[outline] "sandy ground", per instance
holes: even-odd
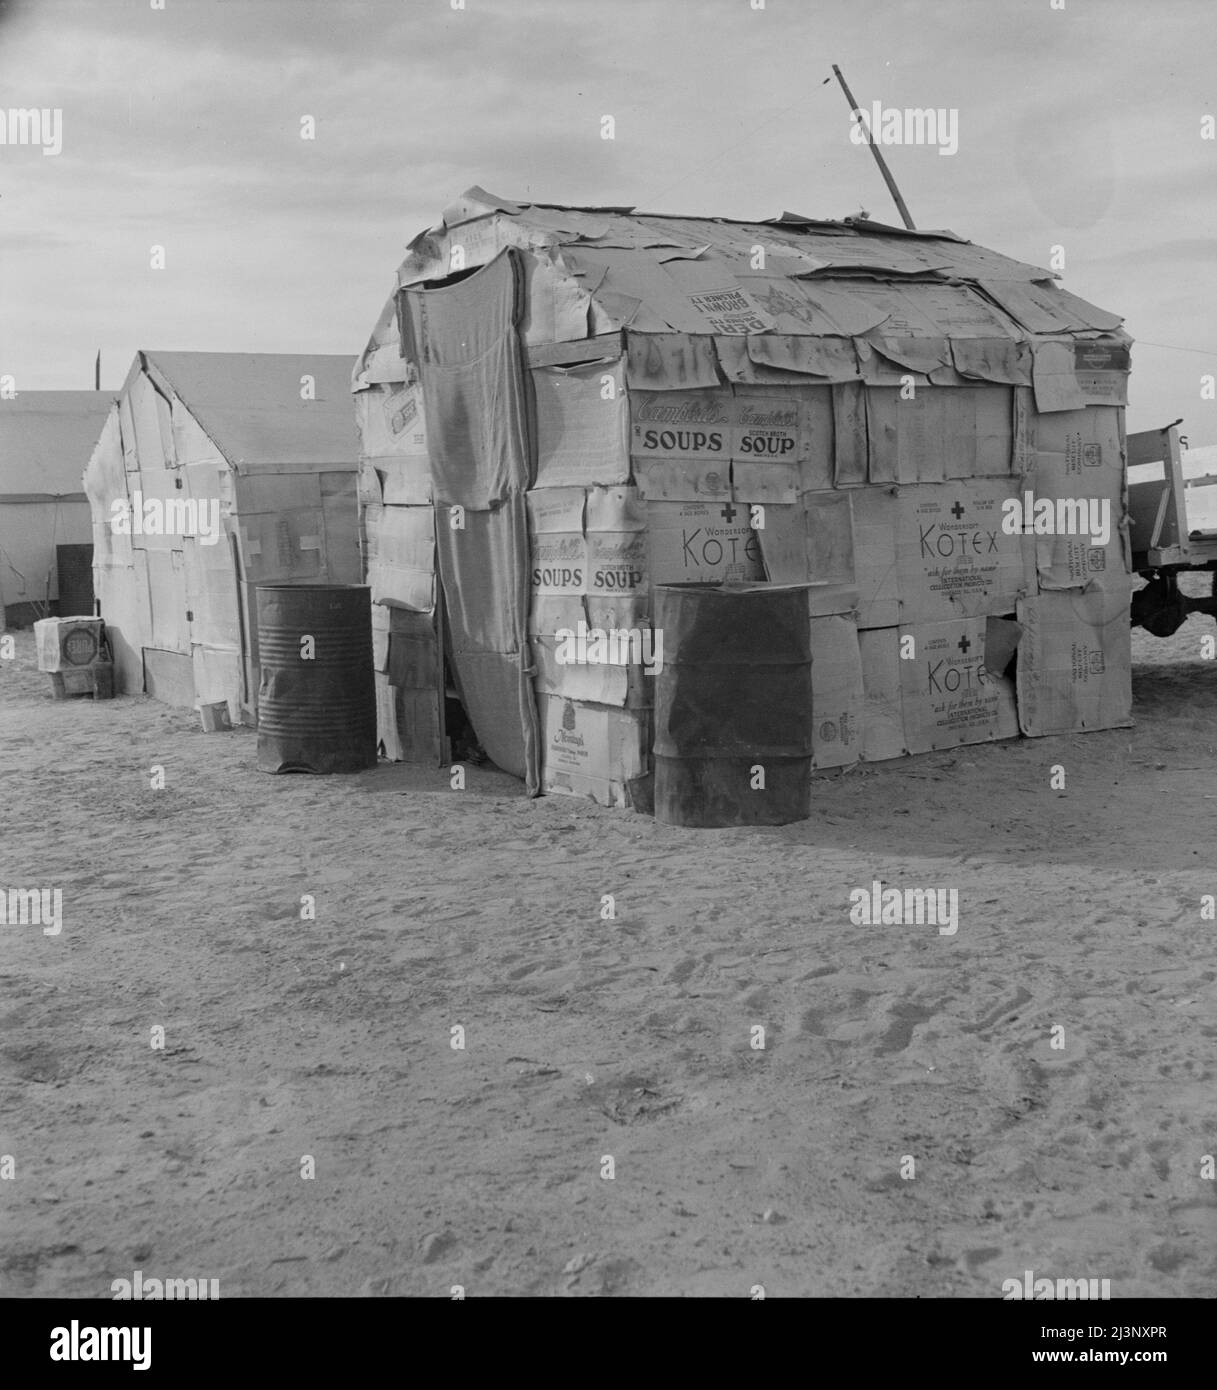
[[[1109,1278],[1113,1295],[1212,1296],[1217,1285],[1217,1183],[1200,1178],[1202,1157],[1217,1150],[1217,927],[1200,919],[1200,895],[1217,892],[1217,662],[1197,659],[1212,619],[1194,618],[1169,642],[1134,633],[1135,729],[968,748],[817,778],[811,820],[776,830],[689,831],[557,796],[530,801],[502,774],[474,771],[463,794],[438,773],[387,765],[353,778],[270,777],[253,770],[255,734],[202,735],[193,717],[144,699],[52,701],[25,632],[15,661],[0,661],[0,885],[62,888],[63,930],[0,926],[0,1155],[13,1155],[16,1177],[0,1183],[0,1294],[107,1296],[117,1277],[218,1278],[222,1297],[281,1294],[538,1295],[779,1295],[1000,1296],[1002,1279],[1023,1274]],[[959,888],[960,930],[850,924],[847,894],[879,877],[897,885]],[[301,894],[316,896],[317,921],[300,921]],[[1066,791],[1048,788],[1055,763],[1067,768]],[[615,895],[617,920],[601,920],[601,895]],[[166,790],[149,789],[153,764],[166,768]]]

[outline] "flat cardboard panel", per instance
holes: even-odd
[[[193,659],[190,655],[144,647],[143,651],[144,687],[147,693],[169,705],[192,709],[196,700]]]
[[[757,534],[751,529],[747,504],[738,503],[724,504],[652,502],[646,504],[649,527],[651,582],[655,584],[694,582],[720,582],[764,579],[764,572],[761,549]]]
[[[844,613],[859,607],[860,595],[855,566],[854,506],[863,493],[831,491],[807,494],[803,500],[805,514],[806,578],[813,586],[809,594],[810,611],[813,616]],[[766,521],[768,525],[771,508],[766,508]],[[797,568],[792,565],[790,573],[795,576]],[[788,582],[803,582],[793,576]]]
[[[853,564],[858,600],[859,626],[863,628],[887,628],[899,621],[901,612],[901,588],[897,568],[897,545],[902,499],[893,489],[865,488],[852,494]]]
[[[1055,590],[1093,585],[1113,591],[1127,591],[1130,585],[1131,553],[1125,522],[1123,451],[1120,446],[1118,411],[1095,407],[1078,413],[1040,417],[1038,432],[1061,451],[1036,453],[1023,481],[1021,519],[1025,528],[1025,545],[1033,552],[1039,588]],[[1036,502],[1041,499],[1053,503],[1050,519],[1045,523],[1036,517]],[[1099,537],[1104,528],[1109,535],[1101,544]],[[1071,427],[1056,428],[1056,423],[1068,421]],[[1041,532],[1039,526],[1046,524],[1055,529]]]
[[[182,515],[189,523],[189,516],[179,512],[179,505],[187,502],[186,478],[179,471],[166,469],[150,470],[142,468],[139,473],[128,474],[131,535],[130,542],[133,549],[164,552],[181,548],[182,533],[177,524]],[[166,535],[163,530],[167,522],[175,530]],[[165,505],[171,501],[174,506],[167,511]],[[148,526],[162,528],[149,531]],[[209,509],[209,520],[215,513]]]
[[[320,474],[313,472],[236,475],[236,509],[244,519],[263,512],[275,514],[296,509],[320,510],[322,498]]]
[[[906,746],[911,754],[1015,736],[1019,733],[1013,682],[988,670],[985,663],[985,641],[988,620],[982,617],[942,623],[913,625],[899,630],[899,642],[912,638],[909,657],[900,661],[902,703]]]
[[[252,584],[314,580],[320,582],[324,573],[324,516],[318,507],[241,516],[238,524],[241,540],[243,568],[246,577]]]
[[[726,473],[732,450],[734,422],[733,398],[729,386],[712,389],[691,391],[630,391],[630,452],[633,457],[662,458],[722,462]]]
[[[650,501],[730,501],[732,493],[731,469],[724,460],[712,462],[671,458],[637,458],[632,461],[633,473],[640,497]]]
[[[437,691],[409,690],[391,686],[386,673],[377,672],[375,677],[377,709],[377,737],[382,753],[388,760],[433,767],[441,766],[448,756],[448,750],[440,733],[440,712]]]
[[[912,398],[902,399],[900,391],[874,387],[867,392],[870,481],[898,481],[902,483],[943,481],[981,476],[1009,476],[1014,472],[1013,395],[1011,387],[987,384],[978,386],[918,388]]]
[[[222,650],[239,651],[241,638],[238,608],[238,589],[229,539],[225,535],[216,545],[204,545],[189,537],[183,543],[186,608],[190,614],[189,633],[191,642]]]
[[[620,362],[596,362],[575,366],[551,366],[531,371],[536,413],[537,488],[629,482],[629,411],[624,382],[624,364]]]
[[[390,622],[390,614],[394,611],[381,604],[373,602],[371,606],[371,614],[373,645],[373,666],[375,671],[388,673],[388,664]]]
[[[183,551],[145,551],[145,558],[151,616],[152,645],[165,651],[190,654],[190,632],[187,617],[186,581]]]
[[[434,533],[434,509],[429,507],[377,507],[373,505],[366,508],[364,513],[368,548],[368,580],[372,589],[372,602],[428,612],[434,605],[435,544]]]
[[[349,472],[329,472],[320,474],[324,528],[324,560],[326,581],[334,584],[361,583],[364,577],[359,545],[358,514],[355,473]]]
[[[841,616],[828,616],[811,619],[811,662],[813,765],[822,769],[852,764],[860,758],[865,724],[865,697],[858,631],[854,620]]]
[[[746,498],[755,503],[793,504],[798,500],[802,482],[800,469],[797,464],[738,460],[732,464],[732,492],[737,499]]]
[[[557,659],[558,639],[552,636],[533,636],[531,640],[533,658],[537,671],[534,681],[539,696],[558,696],[577,701],[621,708],[628,706],[632,708],[650,707],[653,703],[654,678],[646,675],[643,668],[637,665],[589,664],[560,663]]]
[[[230,719],[234,724],[241,722],[241,656],[236,650],[221,650],[201,645],[194,645],[192,652],[193,677],[196,702],[210,703],[222,700],[227,702]]]
[[[838,487],[861,485],[868,481],[867,389],[861,383],[847,382],[832,386],[834,433],[834,461],[833,484]]]
[[[389,629],[387,647],[387,671],[392,685],[408,690],[439,691],[441,664],[438,636],[432,615],[399,609],[381,609],[389,614]]]
[[[1121,410],[1113,407],[1092,406],[1081,410],[1037,416],[1034,421],[1034,453],[1062,456],[1057,466],[1073,490],[1073,495],[1117,497],[1123,482],[1124,452],[1121,443]]]
[[[898,573],[895,586],[900,600],[899,620],[905,624],[1012,612],[1019,596],[1034,585],[1022,536],[1004,531],[1002,503],[1019,495],[1021,484],[1013,478],[960,480],[939,485],[927,484],[902,489],[898,501]]]
[[[1131,725],[1131,664],[1128,602],[1100,591],[1038,594],[1019,603],[1017,617],[1024,630],[1017,669],[1019,727],[1030,737]]]
[[[903,718],[898,633],[896,628],[859,630],[858,637],[865,703],[861,756],[864,761],[878,761],[900,756],[906,752]]]
[[[765,504],[763,511],[764,527],[758,527],[755,531],[761,550],[767,581],[776,584],[796,584],[809,582],[808,536],[806,511],[803,504]]]
[[[378,385],[355,394],[354,404],[361,442],[361,453],[364,457],[401,456],[426,457],[427,447],[422,388],[420,384],[397,383]]]
[[[626,782],[645,772],[649,739],[649,720],[645,712],[617,710],[543,694],[538,699],[542,721],[542,787],[545,792],[587,797],[604,806],[623,807],[629,804]]]

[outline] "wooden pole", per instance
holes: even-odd
[[[910,230],[916,230],[912,218],[886,163],[875,142],[864,114],[856,102],[839,67],[834,62],[832,69],[849,103],[851,112],[856,112],[859,121],[867,136],[867,142],[876,161],[889,191],[893,197],[902,218],[905,227]]]

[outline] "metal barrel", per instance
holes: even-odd
[[[655,679],[655,818],[667,824],[704,827],[782,824],[809,817],[812,741],[810,624],[807,586],[742,587],[689,584],[655,587],[654,626],[663,639],[663,664]]]
[[[377,765],[376,711],[370,593],[366,585],[257,585],[256,604],[260,682],[258,695],[257,768],[267,772],[350,773]]]

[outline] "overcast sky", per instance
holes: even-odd
[[[62,109],[62,151],[54,157],[12,142],[0,146],[0,369],[27,390],[90,386],[96,349],[103,350],[103,387],[118,388],[137,348],[357,353],[388,294],[405,243],[473,183],[503,196],[559,203],[635,205],[638,210],[761,219],[785,210],[836,218],[866,209],[878,220],[899,221],[868,151],[851,143],[845,98],[826,78],[839,62],[860,104],[958,110],[958,152],[942,156],[934,146],[888,148],[889,163],[919,227],[944,228],[1037,266],[1064,247],[1066,287],[1124,318],[1135,339],[1129,429],[1153,428],[1183,416],[1193,444],[1217,442],[1217,403],[1201,401],[1201,375],[1217,371],[1217,141],[1201,139],[1203,116],[1217,113],[1217,6],[1210,0],[976,0],[763,0],[634,0],[439,0],[162,0],[9,0],[0,0],[0,108]],[[150,269],[151,246],[165,247],[165,269]],[[316,140],[299,138],[304,115],[315,117]],[[601,139],[602,116],[614,116],[615,140]]]

